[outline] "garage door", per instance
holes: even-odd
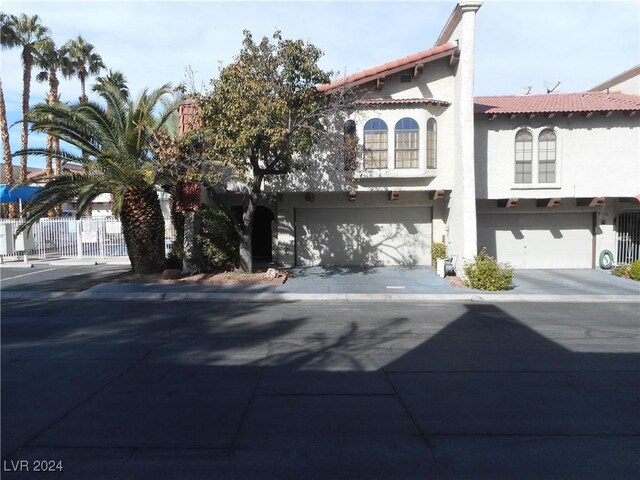
[[[592,268],[592,213],[542,213],[540,214],[488,214],[478,215],[478,247],[486,247],[489,254],[496,257],[500,262],[508,262],[515,268]]]
[[[431,227],[431,207],[418,207],[352,208],[334,208],[296,209],[296,264],[304,266],[321,265],[430,265]]]

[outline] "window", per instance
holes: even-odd
[[[515,183],[519,184],[532,182],[532,164],[533,136],[528,130],[521,130],[517,132],[515,139]]]
[[[367,121],[364,127],[364,167],[369,169],[378,168],[378,169],[387,168],[388,158],[388,129],[386,123],[378,118]]]
[[[395,130],[395,168],[399,169],[404,168],[418,168],[419,164],[419,127],[416,121],[410,118],[403,118],[396,123]]]
[[[427,169],[433,169],[437,168],[437,128],[435,119],[431,118],[427,121]]]
[[[538,179],[539,183],[555,183],[556,179],[556,134],[550,129],[545,129],[540,134],[538,138]]]

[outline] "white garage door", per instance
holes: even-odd
[[[486,247],[489,254],[496,257],[500,262],[508,262],[515,268],[592,268],[592,213],[541,213],[539,214],[486,214],[478,215],[478,247]]]
[[[304,266],[321,265],[430,265],[431,229],[431,208],[426,206],[416,207],[345,208],[296,209],[296,264]]]

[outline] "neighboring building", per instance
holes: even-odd
[[[600,92],[474,98],[474,27],[480,2],[458,3],[433,48],[356,74],[319,88],[328,94],[344,85],[358,88],[358,109],[344,125],[355,132],[361,151],[355,170],[345,169],[344,156],[319,155],[306,171],[273,181],[265,188],[275,194],[270,202],[265,199],[257,210],[253,240],[254,254],[284,265],[429,265],[432,242],[445,242],[457,270],[481,248],[518,268],[594,267],[602,249],[614,250],[620,262],[640,258],[640,210],[636,204],[640,190],[640,96],[613,92],[609,86]],[[633,69],[603,85],[633,87],[639,74]],[[194,105],[186,104],[181,111],[181,127],[187,130]],[[243,198],[231,188],[226,199],[231,208],[241,208]]]
[[[600,252],[607,249],[618,253],[619,262],[640,258],[640,213],[636,197],[640,191],[640,97],[618,93],[581,93],[516,96],[476,97],[475,141],[478,226],[478,244],[500,260],[522,268],[590,268],[596,266]],[[623,243],[633,239],[636,247],[626,249]]]

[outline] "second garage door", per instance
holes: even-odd
[[[431,207],[418,207],[352,208],[328,208],[296,209],[296,264],[304,266],[321,265],[430,265],[431,229]]]
[[[592,268],[592,213],[542,213],[504,214],[486,214],[478,215],[478,247],[486,247],[489,254],[496,257],[500,262],[507,262],[517,268]]]

